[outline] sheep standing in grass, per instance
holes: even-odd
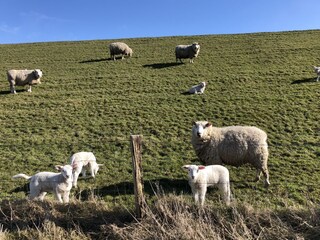
[[[191,142],[196,153],[199,158],[203,163],[208,165],[213,164],[226,164],[234,166],[239,166],[248,163],[255,167],[257,170],[256,181],[258,181],[262,172],[265,178],[265,186],[267,187],[270,185],[267,165],[268,155],[267,134],[259,128],[246,126],[233,126],[220,128],[211,126],[213,125],[206,121],[197,121],[199,122],[194,122],[192,130],[192,138]]]
[[[73,167],[74,168],[73,177],[73,186],[77,188],[77,181],[80,173],[81,173],[84,178],[86,175],[86,168],[88,168],[90,172],[92,177],[94,178],[98,171],[100,166],[104,165],[102,164],[97,164],[96,159],[96,158],[92,152],[80,152],[73,154],[70,159],[70,163]]]
[[[34,70],[8,70],[7,74],[7,78],[9,82],[10,86],[10,89],[11,93],[15,94],[16,93],[15,86],[23,86],[28,85],[29,87],[27,91],[29,92],[33,91],[31,89],[31,85],[39,84],[41,83],[40,79],[42,76],[42,72],[40,69],[36,69]]]
[[[201,82],[200,84],[193,86],[187,91],[182,94],[203,94],[205,90],[207,84],[205,83],[207,82]]]
[[[317,77],[316,81],[318,82],[320,77],[320,67],[313,66],[314,70],[317,75]]]
[[[126,44],[122,42],[114,42],[109,45],[109,47],[111,59],[116,60],[115,55],[122,55],[121,58],[122,59],[126,56],[131,57],[133,53],[132,49]]]
[[[190,58],[190,63],[193,63],[195,58],[198,56],[200,49],[200,45],[196,42],[190,45],[177,45],[175,49],[176,61],[180,60],[181,64],[182,62],[181,58],[182,59]]]
[[[230,188],[229,172],[226,167],[219,165],[202,166],[192,165],[184,165],[183,168],[188,171],[189,184],[192,190],[193,195],[196,205],[200,201],[201,206],[205,205],[204,204],[207,187],[216,185],[222,193],[224,202],[228,205],[230,204],[230,195],[231,197]]]
[[[64,203],[69,203],[69,197],[70,191],[72,187],[72,172],[73,170],[71,165],[67,165],[63,166],[57,165],[56,169],[60,171],[60,173],[46,172],[40,172],[32,176],[28,176],[25,174],[17,174],[11,178],[24,178],[30,181],[30,193],[29,197],[31,200],[36,199],[43,200],[47,192],[53,192],[57,200],[61,203],[66,202]]]

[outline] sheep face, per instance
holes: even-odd
[[[194,43],[193,42],[192,47],[194,51],[194,52],[198,52],[200,49],[200,45],[198,43]]]
[[[33,72],[34,75],[36,79],[38,79],[42,77],[42,75],[43,75],[41,70],[39,69],[35,69]]]
[[[189,180],[194,182],[194,180],[195,182],[198,176],[199,172],[199,171],[205,169],[205,166],[189,165],[184,165],[182,168],[188,171],[188,176]]]
[[[72,180],[72,177],[73,169],[71,165],[66,165],[64,166],[58,165],[57,164],[56,169],[60,171],[63,176],[66,180]]]
[[[193,124],[192,133],[193,131],[193,136],[197,136],[197,137],[201,138],[203,137],[206,130],[208,128],[212,126],[212,124],[206,121],[197,121],[199,122],[194,122]]]
[[[94,175],[95,176],[96,175],[99,169],[103,164],[98,164],[96,163],[92,166],[93,170],[92,168]]]
[[[319,74],[320,72],[320,67],[313,66],[315,73]]]

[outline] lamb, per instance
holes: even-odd
[[[61,203],[66,202],[64,203],[69,203],[69,197],[70,191],[72,187],[72,172],[73,170],[71,165],[66,165],[62,166],[57,164],[56,169],[60,171],[60,173],[46,172],[40,172],[32,176],[29,176],[25,174],[17,174],[11,178],[24,178],[30,181],[30,192],[29,196],[30,200],[36,199],[43,200],[47,192],[53,192],[57,200]]]
[[[202,82],[197,85],[193,86],[187,91],[182,94],[203,94],[207,84],[206,82]]]
[[[198,56],[200,49],[200,45],[196,42],[190,45],[177,45],[175,49],[176,60],[177,62],[179,58],[180,60],[180,62],[183,63],[181,59],[189,58],[190,59],[190,63],[193,63],[195,58]]]
[[[256,181],[260,180],[261,171],[265,178],[265,187],[270,186],[268,167],[267,168],[268,155],[267,134],[262,130],[256,127],[246,126],[232,126],[219,128],[217,127],[213,127],[212,124],[207,121],[194,122],[192,129],[192,137],[191,142],[198,157],[204,164],[228,164],[234,166],[239,166],[248,163],[255,167],[257,171],[256,177]]]
[[[97,164],[96,159],[96,158],[92,152],[79,152],[74,154],[73,154],[70,159],[70,164],[74,167],[73,178],[73,186],[77,188],[77,181],[80,173],[82,172],[82,176],[86,176],[86,168],[89,168],[92,177],[94,178],[98,171],[100,166],[104,165],[102,164]]]
[[[200,201],[201,206],[205,205],[204,204],[207,187],[216,185],[223,194],[223,198],[226,205],[230,205],[230,199],[231,195],[230,190],[230,185],[229,172],[227,168],[223,166],[219,165],[202,166],[192,165],[184,165],[182,168],[188,171],[189,184],[192,190],[193,196],[196,204]]]
[[[320,67],[313,66],[314,70],[317,75],[317,77],[316,81],[318,82],[320,77]]]
[[[132,49],[126,44],[122,42],[114,42],[109,45],[109,47],[111,59],[116,60],[115,55],[122,55],[121,58],[122,59],[126,56],[131,57],[133,53]]]
[[[10,89],[11,93],[16,94],[15,86],[23,86],[27,85],[29,86],[27,91],[32,93],[31,87],[32,85],[41,84],[40,80],[42,76],[43,75],[41,70],[40,69],[28,70],[16,70],[12,69],[14,70],[8,70],[7,73],[7,78],[9,82],[10,86]]]

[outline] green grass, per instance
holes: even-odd
[[[303,205],[308,201],[319,202],[320,160],[319,111],[320,83],[314,82],[315,76],[312,66],[320,64],[320,31],[291,32],[156,38],[123,39],[134,51],[133,58],[120,61],[110,61],[107,47],[111,40],[0,45],[0,103],[0,166],[1,172],[0,199],[24,198],[26,188],[25,181],[11,180],[11,176],[20,173],[33,174],[39,171],[53,171],[54,165],[68,162],[72,153],[79,151],[93,151],[99,162],[104,164],[96,179],[80,180],[79,185],[83,193],[93,189],[98,196],[107,201],[133,206],[132,171],[129,139],[131,134],[143,134],[143,172],[145,182],[156,181],[168,193],[189,191],[185,172],[180,168],[184,164],[198,161],[190,143],[192,122],[196,120],[210,120],[215,126],[240,125],[253,125],[267,131],[270,152],[269,163],[271,187],[267,190],[263,188],[263,182],[254,183],[255,170],[248,166],[238,168],[230,167],[233,194],[238,201],[248,201],[255,205],[276,207],[283,206],[282,200]],[[9,85],[6,79],[6,69],[26,69],[41,68],[44,73],[42,84],[34,87],[32,94],[21,90],[15,95],[9,94]],[[174,47],[178,44],[187,44],[198,41],[201,46],[200,53],[194,64],[175,64]],[[188,96],[179,94],[200,81],[208,81],[208,86],[204,95]],[[146,185],[146,193],[151,196],[153,192]]]

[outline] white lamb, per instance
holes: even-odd
[[[314,70],[317,75],[317,77],[316,81],[318,82],[320,77],[320,67],[313,66]]]
[[[94,178],[98,171],[100,166],[104,165],[102,164],[97,164],[96,159],[96,158],[92,152],[80,152],[73,154],[70,159],[70,163],[73,167],[75,169],[73,173],[73,186],[77,188],[77,181],[80,173],[81,173],[84,178],[86,175],[86,168],[88,168],[90,172],[92,177]]]
[[[203,94],[205,90],[207,84],[205,83],[207,82],[201,82],[200,84],[192,86],[189,90],[183,93],[184,94]]]
[[[63,166],[57,165],[56,169],[60,171],[60,173],[46,172],[40,172],[32,176],[29,176],[25,174],[17,174],[11,178],[24,178],[30,181],[30,192],[29,197],[31,200],[36,199],[43,200],[47,192],[53,192],[57,200],[61,203],[66,202],[64,203],[69,203],[69,197],[70,191],[72,187],[72,170],[73,170],[71,165],[67,165]]]
[[[196,205],[200,201],[201,206],[205,205],[204,204],[207,187],[210,186],[216,185],[223,194],[223,198],[227,206],[230,204],[230,196],[231,198],[230,187],[229,172],[227,168],[223,166],[219,165],[202,166],[192,165],[184,165],[182,168],[188,171],[189,184],[192,190],[193,195]]]

